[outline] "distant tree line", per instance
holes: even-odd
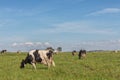
[[[62,47],[57,47],[57,49],[55,49],[59,52],[60,52],[62,51]],[[52,47],[48,47],[45,49],[47,49],[56,50],[52,48]]]

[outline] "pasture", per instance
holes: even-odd
[[[76,56],[72,56],[72,54],[68,52],[64,53],[62,53],[55,55],[54,54],[54,59],[56,66],[57,67],[52,67],[48,69],[47,66],[39,64],[35,65],[37,66],[37,70],[35,71],[32,67],[31,65],[27,64],[24,70],[19,68],[21,60],[25,58],[27,54],[23,53],[19,54],[15,53],[9,54],[11,53],[8,53],[0,55],[0,80],[120,80],[120,53],[106,52],[100,52],[88,53],[86,59],[83,59],[79,60],[77,54]]]

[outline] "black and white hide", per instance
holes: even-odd
[[[0,53],[2,54],[7,52],[7,50],[2,50]]]
[[[78,55],[79,59],[87,57],[86,56],[86,50],[80,50]]]
[[[21,62],[20,68],[24,68],[25,66],[25,64],[30,63],[28,64],[32,64],[32,65],[36,70],[36,63],[41,63],[47,65],[49,68],[52,64],[52,66],[56,66],[55,65],[53,58],[53,51],[49,50],[31,50],[26,57],[24,61],[24,58]]]

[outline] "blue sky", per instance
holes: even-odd
[[[63,51],[65,51],[80,50],[81,48],[89,50],[97,50],[101,49],[106,50],[111,50],[120,49],[120,34],[119,36],[120,30],[120,0],[0,0],[0,49],[6,49],[10,51],[25,50],[23,51],[33,49],[43,49],[47,47],[51,46],[55,48],[59,47],[59,46],[63,48]]]

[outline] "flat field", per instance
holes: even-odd
[[[9,53],[8,51],[8,53],[0,55],[0,80],[120,80],[120,52],[116,53],[112,52],[101,52],[87,53],[87,57],[85,59],[81,59],[79,60],[77,55],[73,56],[72,56],[70,52],[60,53],[56,55],[54,55],[54,59],[56,66],[57,67],[52,67],[48,69],[47,66],[41,64],[37,64],[37,70],[34,70],[30,64],[27,64],[25,68],[23,69],[21,69],[19,68],[21,60],[25,58],[27,54],[25,53],[18,54],[16,53]]]

